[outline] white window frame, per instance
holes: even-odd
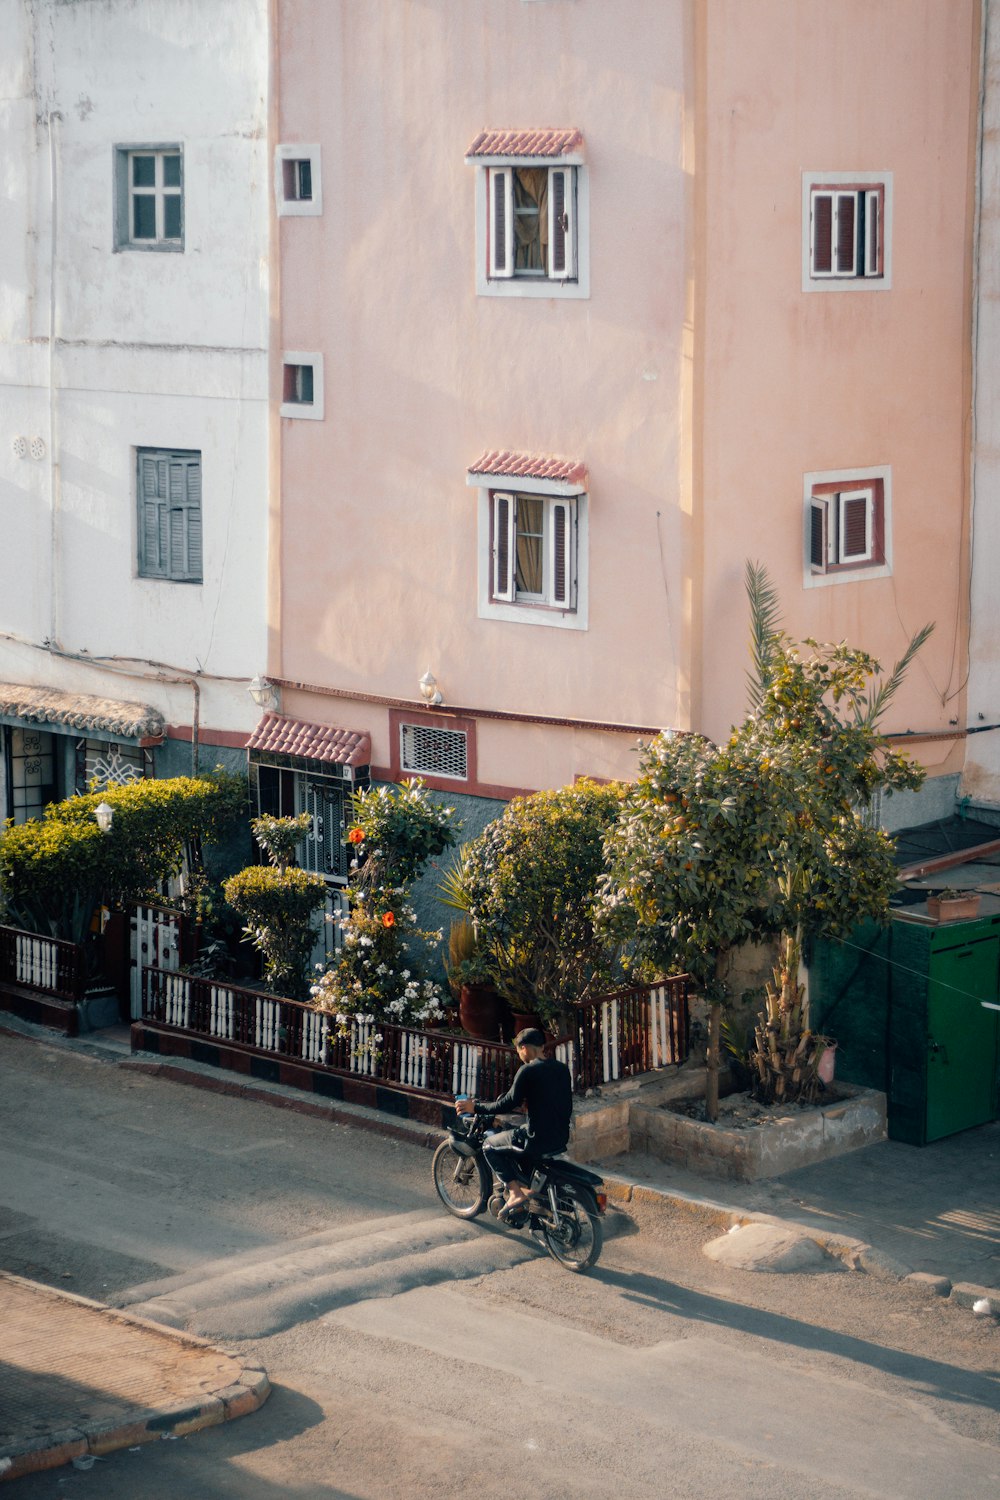
[[[278,217],[301,216],[321,216],[323,211],[321,164],[321,149],[319,144],[292,144],[279,144],[275,149],[274,170],[274,189]],[[308,199],[301,199],[294,195],[286,196],[286,164],[308,161],[310,166],[312,197]]]
[[[157,143],[148,145],[119,145],[114,147],[115,199],[115,251],[145,251],[175,253],[184,251],[186,222],[184,153],[182,145]],[[134,238],[133,200],[136,196],[153,198],[156,235],[151,238]],[[135,157],[150,156],[154,158],[154,185],[150,188],[136,188],[133,183],[132,161]],[[180,207],[180,235],[168,238],[165,234],[165,200],[169,197],[178,199]],[[164,159],[169,156],[179,158],[179,184],[167,186],[163,181]]]
[[[804,476],[803,507],[804,585],[809,588],[888,577],[892,575],[892,502],[890,466],[873,466],[865,469],[849,469],[808,473]],[[845,556],[842,543],[847,504],[867,497],[865,552]],[[880,480],[882,491],[883,562],[872,563],[875,544],[876,485]],[[812,561],[812,534],[814,513],[819,516],[822,528],[822,549],[826,558],[821,567]],[[832,484],[840,486],[836,491],[816,494],[817,486],[825,489]]]
[[[892,286],[892,241],[893,185],[891,172],[803,172],[802,177],[802,291],[813,292],[889,291]],[[866,264],[860,272],[857,267],[857,212],[856,217],[854,266],[850,269],[838,269],[832,262],[830,271],[814,271],[814,197],[827,191],[834,200],[832,238],[835,251],[837,239],[836,216],[839,211],[839,200],[844,197],[865,198],[867,222],[881,190],[882,208],[878,226],[878,239],[881,248],[882,268],[880,274],[877,265],[878,245],[869,234],[865,244]]]
[[[576,485],[527,478],[514,480],[500,476],[469,474],[466,482],[479,490],[478,513],[478,614],[480,618],[515,623],[576,630],[588,629],[588,576],[589,570],[588,495]],[[514,593],[513,542],[515,534],[514,507],[518,495],[545,501],[544,594],[519,598]],[[561,602],[556,596],[553,540],[558,511],[568,526],[566,555],[565,594]],[[497,522],[502,501],[508,501],[508,565],[506,587],[496,579],[498,533]]]
[[[311,420],[323,420],[325,400],[323,358],[322,354],[316,352],[286,351],[282,354],[282,395],[284,390],[284,375],[286,366],[311,366],[313,373],[313,399],[311,403],[281,400],[279,411],[282,417]]]
[[[490,296],[590,298],[589,218],[589,172],[581,157],[574,154],[554,159],[511,156],[472,158],[476,168],[475,201],[476,227],[476,295]],[[513,274],[513,169],[518,167],[547,168],[550,174],[550,191],[548,195],[550,264],[544,274]],[[566,173],[565,211],[567,215],[565,268],[556,268],[552,263],[555,241],[553,230],[555,194],[551,191],[553,173]],[[496,182],[505,183],[506,232],[505,253],[499,265],[496,253],[497,237],[493,234]]]

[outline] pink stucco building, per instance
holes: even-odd
[[[275,0],[274,139],[273,417],[269,677],[280,686],[283,718],[339,730],[343,773],[398,777],[413,772],[454,793],[490,798],[588,776],[630,775],[637,737],[665,725],[720,735],[743,709],[747,621],[742,575],[748,557],[766,563],[792,633],[859,644],[890,663],[927,618],[938,626],[886,727],[914,733],[914,748],[936,774],[959,769],[951,721],[964,716],[970,261],[979,40],[978,0],[711,0],[487,0]],[[280,766],[278,725],[257,740]]]

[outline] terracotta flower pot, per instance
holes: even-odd
[[[490,985],[476,984],[466,984],[461,987],[459,1013],[462,1026],[469,1035],[481,1040],[497,1041],[500,1036],[501,1027],[506,1017],[507,1009],[502,997]]]
[[[516,1035],[523,1029],[534,1028],[545,1031],[538,1014],[521,1012],[511,1008],[510,1016],[512,1028],[512,1035]]]

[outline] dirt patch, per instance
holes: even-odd
[[[733,1094],[720,1099],[717,1125],[730,1129],[749,1129],[780,1124],[803,1113],[811,1113],[851,1097],[834,1086],[826,1087],[812,1104],[806,1102],[766,1104],[756,1101],[748,1094]],[[693,1100],[665,1101],[658,1107],[690,1119],[706,1123],[705,1100],[701,1098]]]

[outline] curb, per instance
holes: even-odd
[[[133,1415],[72,1425],[34,1437],[19,1439],[0,1451],[0,1483],[90,1457],[92,1461],[118,1449],[189,1434],[254,1412],[265,1402],[272,1390],[265,1369],[240,1366],[238,1378],[220,1389],[158,1408],[137,1408]],[[237,1363],[240,1357],[206,1340],[75,1294],[5,1273],[3,1280],[94,1311],[106,1320],[153,1334],[183,1348],[210,1352]]]
[[[374,1111],[345,1103],[331,1104],[318,1102],[316,1096],[283,1084],[270,1084],[260,1079],[250,1084],[236,1081],[231,1074],[201,1071],[204,1065],[180,1059],[167,1063],[150,1054],[136,1053],[121,1060],[118,1067],[215,1093],[249,1100],[329,1122],[353,1127],[433,1149],[443,1136],[440,1129],[383,1118]]]
[[[676,1190],[672,1191],[653,1187],[631,1179],[605,1174],[604,1181],[609,1198],[619,1204],[635,1203],[657,1209],[697,1216],[714,1227],[725,1228],[754,1223],[788,1227],[811,1239],[848,1269],[880,1279],[905,1282],[970,1310],[977,1301],[990,1302],[992,1318],[1000,1322],[1000,1290],[963,1282],[953,1283],[948,1277],[919,1272],[863,1241],[778,1216],[731,1207],[711,1199],[705,1199]]]

